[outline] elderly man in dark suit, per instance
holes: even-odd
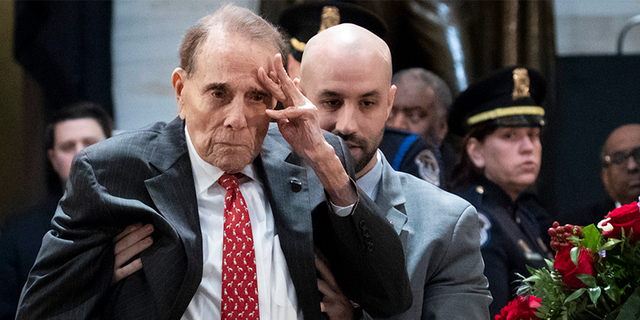
[[[379,215],[377,206],[353,184],[342,163],[351,168],[345,145],[335,136],[323,134],[318,124],[316,108],[299,93],[281,66],[282,38],[272,26],[249,11],[229,4],[188,31],[180,50],[181,66],[174,71],[173,80],[180,117],[168,124],[158,123],[147,129],[123,134],[83,151],[74,162],[67,192],[53,218],[53,229],[43,238],[43,245],[21,296],[18,319],[72,319],[95,318],[139,319],[258,319],[322,319],[315,269],[314,244],[326,255],[345,294],[378,316],[388,317],[410,308],[411,297],[401,244],[392,227]],[[154,226],[153,245],[139,254],[144,268],[113,285],[113,238],[128,225],[141,221]],[[283,110],[273,110],[277,98],[287,107]],[[270,116],[278,121],[270,126]]]

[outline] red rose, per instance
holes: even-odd
[[[570,254],[572,247],[563,247],[556,255],[554,266],[561,275],[564,283],[571,288],[576,289],[587,286],[581,280],[576,277],[576,275],[581,273],[585,274],[594,275],[594,269],[592,265],[593,259],[589,251],[583,248],[578,249],[580,250],[578,261],[578,265],[576,266],[571,259]]]
[[[509,302],[507,306],[503,307],[500,314],[495,316],[495,320],[538,320],[539,318],[534,314],[539,306],[542,299],[534,296],[518,296],[517,298]]]
[[[602,223],[605,228],[603,234],[610,238],[621,239],[622,228],[624,232],[627,236],[634,230],[630,241],[635,242],[640,240],[640,211],[638,206],[638,202],[634,202],[615,209],[609,213],[606,217],[608,221]],[[607,224],[608,224],[614,228],[610,230],[606,230]]]

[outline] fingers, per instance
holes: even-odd
[[[135,256],[139,254],[153,244],[153,239],[149,236],[135,243],[131,246],[123,250],[115,255],[115,266],[116,268],[121,266]]]
[[[140,258],[138,258],[125,266],[121,268],[115,268],[114,273],[114,282],[117,282],[136,272],[141,269],[142,269],[142,263]]]
[[[315,261],[316,267],[320,274],[320,275],[324,281],[318,279],[318,285],[320,289],[320,280],[325,285],[333,292],[340,294],[342,293],[331,271],[321,259],[315,254]],[[319,290],[322,291],[322,289]]]
[[[273,96],[277,100],[283,102],[287,101],[287,97],[280,87],[273,71],[270,72],[270,76],[267,75],[265,70],[261,66],[258,70],[258,79],[266,88]]]
[[[113,241],[114,243],[118,241],[126,236],[132,232],[142,227],[142,223],[135,223],[135,224],[128,226],[122,232],[116,236]]]
[[[280,54],[276,54],[274,61],[274,69],[276,73],[279,83],[284,94],[292,100],[293,106],[303,106],[306,102],[304,96],[300,92],[289,77],[284,68],[282,60],[282,56]]]
[[[305,105],[304,106],[294,107],[288,107],[284,109],[280,110],[272,110],[268,109],[266,112],[268,116],[277,120],[284,119],[293,119],[301,117],[306,114],[313,111],[315,107]]]
[[[114,249],[115,254],[117,255],[124,250],[139,242],[141,240],[147,237],[153,233],[154,229],[153,225],[149,224],[142,226],[142,224],[135,224],[128,227],[114,239],[116,242]]]

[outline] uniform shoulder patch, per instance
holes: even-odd
[[[491,223],[489,219],[483,214],[482,213],[478,213],[480,234],[480,243],[481,247],[482,247],[486,246],[489,242],[491,237],[490,233]]]
[[[415,164],[418,166],[419,172],[420,177],[424,180],[438,186],[440,185],[440,170],[439,165],[437,159],[435,155],[431,150],[425,149],[420,152],[414,159]]]

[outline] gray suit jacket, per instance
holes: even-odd
[[[392,319],[475,319],[489,319],[489,305],[492,301],[486,278],[483,274],[484,266],[480,250],[479,229],[479,222],[475,208],[463,199],[409,174],[394,171],[386,159],[382,156],[383,166],[382,180],[377,193],[375,201],[385,213],[385,218],[392,222],[396,232],[400,237],[405,253],[407,266],[412,288],[413,304],[410,310]]]
[[[43,244],[22,294],[17,319],[87,319],[104,318],[127,319],[180,319],[200,283],[202,275],[202,242],[193,177],[184,134],[184,122],[177,118],[169,124],[159,123],[148,129],[123,134],[85,149],[74,162],[67,190],[52,221],[52,228],[43,239]],[[382,317],[409,309],[411,298],[409,285],[400,243],[392,228],[376,213],[377,207],[365,196],[360,196],[353,215],[345,218],[329,213],[324,198],[323,189],[311,169],[302,165],[299,157],[292,153],[276,127],[271,127],[261,154],[254,162],[254,168],[262,180],[274,214],[274,222],[305,319],[321,319],[315,269],[313,235],[328,233],[339,236],[340,246],[334,248],[316,243],[328,256],[354,266],[349,269],[334,270],[350,298],[374,308]],[[140,254],[144,268],[112,286],[114,259],[112,239],[126,226],[136,222],[152,223],[155,227],[154,244]],[[343,161],[350,161],[341,140],[334,136],[326,135]],[[380,287],[371,292],[361,290],[359,286],[368,287],[372,283]]]

